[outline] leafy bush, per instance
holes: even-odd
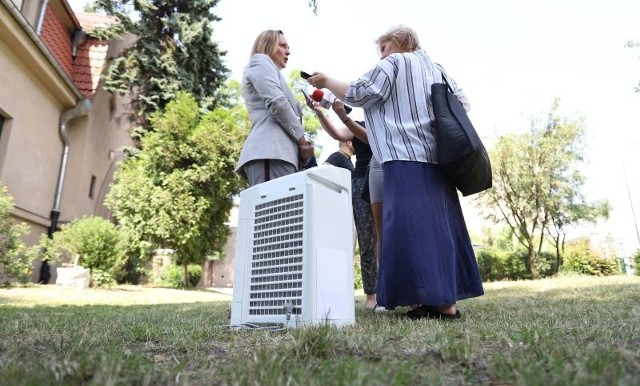
[[[116,282],[113,277],[107,272],[103,271],[99,269],[93,269],[91,272],[91,280],[92,286],[97,287],[106,287],[108,288],[114,286]]]
[[[538,272],[541,277],[548,277],[553,275],[557,273],[557,262],[556,255],[548,252],[540,252],[537,257],[537,266]]]
[[[480,273],[482,280],[486,282],[490,281],[509,280],[514,280],[527,278],[527,274],[523,258],[518,252],[510,252],[493,249],[485,249],[477,252],[476,255]]]
[[[620,267],[615,259],[599,257],[592,249],[587,240],[580,240],[575,245],[566,246],[564,260],[564,270],[581,274],[597,276],[605,276],[619,274],[621,273]]]
[[[152,256],[153,245],[149,241],[140,240],[130,228],[124,227],[119,227],[118,229],[123,237],[125,248],[126,261],[124,264],[124,269],[113,278],[119,283],[142,284],[147,282],[149,278],[148,266],[149,266]]]
[[[122,276],[126,263],[124,243],[124,238],[115,225],[103,218],[94,216],[75,220],[62,226],[60,231],[56,232],[50,241],[40,240],[45,244],[47,251],[47,257],[54,261],[63,258],[71,259],[78,258],[77,264],[92,270],[98,270],[109,273],[113,277]]]
[[[640,276],[640,249],[636,251],[636,252],[632,257],[633,267],[634,265],[634,271],[636,276]]]
[[[202,277],[203,271],[200,265],[191,264],[187,266],[188,286],[185,286],[184,267],[177,265],[172,265],[165,270],[162,280],[165,285],[172,288],[191,288],[196,287]]]
[[[34,255],[27,250],[21,240],[20,237],[28,232],[28,228],[26,224],[17,224],[13,222],[10,216],[10,212],[13,206],[13,200],[5,186],[0,185],[0,277],[3,272],[10,277],[24,283],[30,280]]]

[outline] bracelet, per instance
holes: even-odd
[[[350,117],[346,117],[348,118],[344,120],[341,120],[343,124],[347,124],[350,120],[351,122],[351,118]]]

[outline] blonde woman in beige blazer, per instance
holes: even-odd
[[[313,145],[306,139],[302,124],[302,111],[280,71],[285,68],[290,54],[288,43],[282,31],[276,30],[268,30],[261,33],[255,41],[248,66],[245,70],[242,82],[243,97],[252,123],[252,128],[243,146],[236,169],[248,182],[250,186],[296,172],[301,166],[306,164],[313,155]]]

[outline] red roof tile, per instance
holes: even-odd
[[[73,63],[73,73],[72,80],[81,93],[86,97],[91,97],[95,93],[106,62],[106,57],[109,46],[109,44],[96,39],[88,39],[78,50],[77,55]]]
[[[95,93],[106,61],[106,56],[109,44],[95,39],[88,39],[78,47],[75,60],[72,56],[72,46],[73,32],[64,23],[63,19],[58,13],[61,8],[49,6],[46,11],[41,34],[41,38],[61,67],[72,80],[82,95],[89,98]],[[77,13],[76,18],[84,30],[90,30],[95,27],[107,25],[114,22],[114,18],[95,14]]]
[[[57,13],[54,7],[47,7],[43,23],[41,34],[41,38],[52,54],[69,77],[71,77],[72,71],[72,55],[71,57],[72,44],[71,31],[68,30],[61,18]]]
[[[85,97],[91,97],[96,92],[106,61],[107,52],[110,43],[90,38],[82,45],[78,49],[77,55],[73,64],[73,80],[80,91]],[[100,26],[107,26],[114,23],[116,19],[112,17],[88,13],[76,12],[76,17],[84,31],[90,31],[94,28]]]

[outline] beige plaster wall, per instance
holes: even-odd
[[[6,142],[6,150],[0,154],[0,179],[7,187],[21,216],[33,216],[32,220],[37,223],[47,219],[53,203],[57,174],[62,148],[57,127],[62,106],[30,71],[26,69],[14,54],[0,40],[0,67],[6,70],[0,72],[0,108],[5,116],[5,126],[2,133],[2,140]]]
[[[14,220],[28,224],[31,231],[22,238],[27,246],[36,244],[41,234],[46,234],[51,222],[50,213],[53,208],[62,157],[63,147],[59,132],[60,118],[64,111],[74,106],[79,100],[77,90],[69,88],[68,84],[4,8],[0,7],[0,98],[0,112],[5,118],[0,141],[0,180],[8,189],[14,200],[15,207],[12,213]],[[129,122],[121,116],[127,112],[128,99],[117,97],[100,89],[92,99],[92,109],[88,115],[69,121],[67,126],[69,152],[61,200],[59,225],[80,217],[96,214],[109,218],[109,213],[103,202],[113,175],[122,154],[122,146],[131,144],[128,136]],[[88,195],[92,176],[96,177],[93,198]],[[34,270],[33,281],[38,280],[39,264]],[[113,46],[110,55],[120,49],[122,42]],[[51,267],[52,281],[55,281],[55,267]]]

